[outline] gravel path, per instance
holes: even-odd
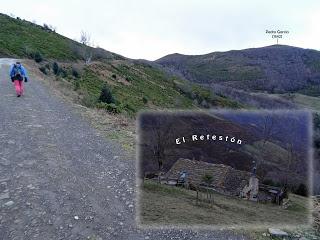
[[[55,239],[186,239],[244,239],[243,236],[235,236],[232,232],[220,231],[162,230],[142,230],[135,227],[134,178],[134,157],[127,154],[116,144],[104,138],[66,104],[62,100],[50,95],[48,89],[35,79],[26,84],[26,91],[24,96],[17,98],[8,75],[10,59],[0,59],[0,240],[18,240],[35,239],[44,240]]]

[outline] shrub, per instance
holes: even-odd
[[[79,72],[76,68],[72,68],[72,74],[75,78],[79,78],[80,77],[80,73]]]
[[[33,54],[34,56],[32,48],[27,45],[25,45],[23,49],[25,55],[29,57],[29,58],[33,58]]]
[[[200,104],[202,106],[200,107],[206,108],[210,108],[210,106],[206,100],[202,100]]]
[[[47,31],[51,31],[51,30],[49,26],[49,25],[44,23],[43,25],[43,29]]]
[[[109,104],[109,107],[108,105],[107,110],[110,112],[117,113],[121,113],[122,111],[121,107],[117,105],[113,104]]]
[[[137,112],[137,109],[133,106],[127,103],[123,105],[123,107],[129,115],[133,114]]]
[[[115,100],[110,90],[106,84],[102,87],[101,93],[99,99],[100,102],[109,103],[107,104],[114,103],[115,103]]]
[[[46,69],[47,70],[44,66],[40,66],[42,67],[39,67],[39,69],[42,73],[47,74],[47,73]]]
[[[180,92],[182,94],[186,95],[187,97],[192,99],[191,94],[192,90],[191,86],[185,84],[177,83],[179,82],[174,82],[176,90]]]
[[[216,95],[222,98],[228,98],[226,96],[221,93],[217,93]]]
[[[295,194],[303,196],[308,196],[308,190],[305,184],[301,183],[298,187],[294,192]]]
[[[55,75],[58,75],[59,74],[59,70],[60,70],[59,66],[57,62],[54,62],[53,65],[53,71]]]
[[[147,104],[148,102],[148,98],[145,96],[143,96],[142,100],[144,104]]]
[[[97,103],[96,106],[98,108],[107,110],[108,112],[115,113],[121,113],[121,107],[116,105],[117,104],[112,103],[108,104],[109,103],[99,102],[101,103]]]
[[[127,75],[125,79],[129,82],[132,82],[133,78],[132,80],[132,77],[128,76]]]
[[[203,182],[207,184],[208,185],[210,185],[211,184],[213,180],[213,176],[210,174],[206,173],[202,178]]]
[[[43,59],[43,58],[40,52],[35,52],[34,55],[34,57],[33,57],[35,61],[35,62],[40,63]]]
[[[275,185],[272,179],[264,179],[262,182],[262,184],[273,186],[275,186]]]
[[[67,71],[65,69],[61,69],[60,67],[59,74],[64,78],[66,78],[68,75]]]
[[[97,99],[94,97],[88,94],[87,94],[85,95],[84,95],[80,102],[81,105],[91,108],[95,107],[96,103],[97,103]]]
[[[271,179],[265,179],[262,181],[262,185],[263,184],[271,186],[279,187],[282,185],[278,182],[276,182]]]
[[[75,91],[79,90],[81,86],[79,80],[76,80],[75,83],[74,89]]]
[[[283,198],[288,198],[289,196],[289,190],[287,185],[286,183],[283,187]]]

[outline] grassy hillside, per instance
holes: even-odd
[[[182,108],[186,108],[197,107],[197,104],[194,104],[192,100],[182,95],[174,88],[172,80],[156,69],[151,69],[147,66],[133,64],[129,64],[125,61],[114,63],[95,63],[85,68],[83,77],[79,81],[79,91],[86,91],[94,101],[98,99],[101,93],[102,87],[106,84],[111,91],[115,99],[115,103],[120,111],[124,110],[129,113],[136,113],[139,109],[171,108],[175,107]]]
[[[1,55],[8,56],[29,57],[31,53],[40,52],[43,56],[47,58],[51,58],[63,60],[74,60],[80,58],[71,50],[71,44],[78,44],[60,35],[45,29],[38,25],[29,22],[16,19],[9,17],[5,15],[1,14],[0,17],[0,23],[1,27],[0,32],[0,51]]]
[[[89,65],[66,63],[57,63],[59,71],[55,74],[53,68],[53,63],[45,61],[40,63],[42,72],[46,77],[53,77],[57,80],[67,82],[72,86],[72,90],[79,94],[79,102],[88,107],[94,107],[103,108],[111,112],[117,113],[124,112],[132,116],[141,109],[155,109],[176,108],[180,109],[201,108],[212,106],[238,108],[242,106],[236,102],[213,94],[208,90],[195,84],[190,83],[174,77],[170,77],[162,71],[149,65],[131,62],[126,60],[117,60],[105,62],[94,62]],[[103,88],[109,89],[114,99],[114,103],[105,103],[98,100],[100,96]]]
[[[88,48],[84,45],[56,33],[54,30],[47,26],[41,26],[18,18],[16,19],[8,16],[4,14],[0,14],[0,56],[16,57],[21,58],[33,58],[35,54],[40,54],[43,58],[59,60],[82,60],[84,52]],[[116,54],[99,49],[94,50],[100,57],[111,58],[124,58]]]
[[[300,106],[311,110],[320,111],[320,101],[319,97],[316,97],[299,93],[292,93],[288,94],[279,94],[279,96],[283,97],[283,98],[293,102],[298,105]]]
[[[281,164],[285,164],[288,160],[287,161],[288,155],[288,151],[280,146],[281,145],[268,141],[265,142],[262,140],[254,142],[252,145],[247,144],[243,146],[242,151],[248,154],[254,158],[256,160],[261,160],[259,161],[267,160],[269,164],[275,164],[273,165]],[[272,152],[272,154],[269,153]]]
[[[260,140],[255,142],[252,144],[247,144],[242,147],[241,151],[246,154],[253,158],[258,164],[257,170],[257,174],[261,177],[262,182],[273,185],[282,185],[284,180],[282,176],[285,175],[286,177],[285,181],[289,189],[293,192],[297,193],[297,188],[298,190],[300,184],[306,184],[306,178],[300,172],[306,172],[306,162],[299,158],[291,155],[289,150],[282,147],[280,142],[273,142]]]

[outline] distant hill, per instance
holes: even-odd
[[[205,84],[219,84],[230,87],[252,91],[254,92],[265,91],[269,93],[276,93],[299,92],[314,96],[320,96],[320,52],[315,50],[301,48],[282,45],[274,45],[266,47],[246,49],[242,50],[235,50],[224,52],[215,52],[203,55],[192,55],[170,54],[155,61],[164,67],[168,70],[181,76],[193,82]]]

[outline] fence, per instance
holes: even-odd
[[[196,204],[199,205],[205,204],[206,205],[210,205],[208,206],[212,207],[214,203],[214,199],[213,195],[214,191],[211,189],[207,187],[201,186],[197,186],[196,189]]]

